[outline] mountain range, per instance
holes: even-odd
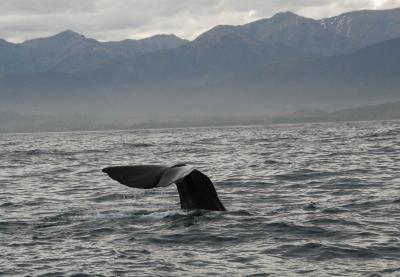
[[[22,74],[51,71],[72,72],[92,70],[100,66],[110,62],[134,57],[153,52],[158,50],[175,48],[188,42],[173,35],[160,35],[140,40],[125,40],[117,42],[100,42],[94,39],[91,39],[70,30],[68,30],[47,38],[33,39],[18,44],[10,43],[4,40],[0,40],[0,72],[4,74]]]
[[[393,101],[400,99],[400,29],[400,8],[388,10],[357,11],[319,20],[303,17],[290,12],[279,13],[269,18],[238,26],[219,25],[202,34],[191,42],[172,35],[160,35],[141,40],[126,40],[118,42],[100,42],[71,31],[66,31],[48,38],[35,39],[16,44],[0,39],[0,109],[18,111],[70,114],[80,113],[94,115],[127,115],[140,118],[165,118],[212,115],[225,116],[281,115],[294,110],[311,108],[336,109]]]

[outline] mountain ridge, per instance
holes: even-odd
[[[318,109],[337,109],[356,105],[399,100],[400,74],[400,36],[393,38],[397,33],[388,33],[400,20],[400,9],[381,12],[373,18],[372,22],[380,22],[368,38],[362,41],[368,45],[360,48],[358,39],[351,43],[343,34],[336,34],[336,29],[346,34],[347,30],[339,28],[341,17],[336,17],[327,33],[323,32],[324,27],[320,20],[308,19],[289,12],[278,14],[270,18],[238,26],[221,25],[211,29],[192,41],[178,41],[178,45],[168,43],[173,36],[156,36],[164,42],[159,46],[152,42],[155,50],[144,54],[130,45],[137,41],[126,40],[118,42],[98,42],[71,31],[64,32],[54,36],[50,40],[59,43],[65,39],[71,43],[61,43],[54,53],[41,47],[37,56],[32,57],[22,45],[16,45],[22,49],[20,56],[13,56],[14,46],[0,40],[0,108],[14,107],[15,111],[22,110],[29,112],[74,113],[132,115],[152,118],[185,117],[195,114],[200,117],[206,115],[225,116],[233,113],[238,116],[250,116],[264,114],[280,114],[294,110],[313,108]],[[349,13],[355,18],[352,22],[355,29],[370,25],[364,23],[364,12]],[[40,44],[49,40],[32,40],[28,44]],[[23,63],[37,59],[40,66],[31,68],[35,63]],[[382,40],[382,36],[373,36],[380,31],[389,39]],[[371,17],[376,12],[367,12],[367,18]],[[377,42],[369,45],[371,37]],[[354,47],[351,52],[345,47]]]
[[[7,47],[7,52],[3,51],[0,55],[0,61],[3,65],[10,65],[8,68],[5,66],[0,67],[3,74],[23,74],[50,71],[72,72],[93,70],[100,66],[109,62],[141,55],[160,50],[176,48],[188,42],[173,35],[158,35],[139,40],[125,40],[114,42],[100,42],[70,30],[66,30],[49,37],[33,39],[20,43],[10,43],[4,40],[0,42],[0,47]]]
[[[43,71],[77,72],[94,70],[111,62],[115,62],[159,51],[174,49],[187,44],[205,47],[228,36],[233,36],[257,44],[269,44],[284,45],[298,51],[312,53],[318,55],[333,55],[349,53],[385,40],[400,37],[400,8],[386,10],[366,10],[349,12],[328,18],[320,19],[314,19],[301,16],[291,12],[284,12],[278,13],[271,17],[240,25],[218,25],[205,32],[192,41],[184,40],[173,35],[158,35],[139,40],[128,39],[117,41],[101,42],[70,30],[66,30],[48,37],[27,40],[21,43],[11,43],[4,40],[0,41],[3,53],[0,53],[0,69],[3,74],[33,73]]]
[[[272,118],[269,122],[278,124],[287,123],[306,123],[329,122],[361,121],[386,120],[400,120],[400,101],[387,103],[379,104],[357,107],[338,110],[329,112],[325,111],[300,111],[284,116]]]

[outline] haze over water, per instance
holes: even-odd
[[[9,276],[189,276],[221,275],[233,276],[400,276],[400,122],[362,122],[253,127],[178,129],[66,133],[0,134],[0,275]],[[102,167],[114,165],[159,164],[173,165],[182,162],[191,163],[208,175],[214,183],[227,212],[180,211],[178,194],[174,186],[147,191],[131,189],[114,182],[101,172]]]

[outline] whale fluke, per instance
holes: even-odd
[[[171,167],[156,165],[122,166],[104,168],[102,171],[118,182],[129,187],[144,189],[150,189],[158,187],[165,187],[175,183],[177,187],[180,198],[181,208],[190,210],[199,209],[219,211],[225,211],[225,208],[219,199],[213,184],[209,178],[204,174],[192,167],[184,164],[178,164]]]

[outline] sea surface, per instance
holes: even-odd
[[[400,276],[400,122],[380,122],[339,123],[238,127],[60,133],[0,134],[0,275],[5,276],[375,276]],[[192,164],[212,179],[227,212],[187,211],[180,209],[176,186],[151,190],[132,189],[119,184],[100,172],[103,167],[120,165],[159,164],[171,165],[183,162]]]

